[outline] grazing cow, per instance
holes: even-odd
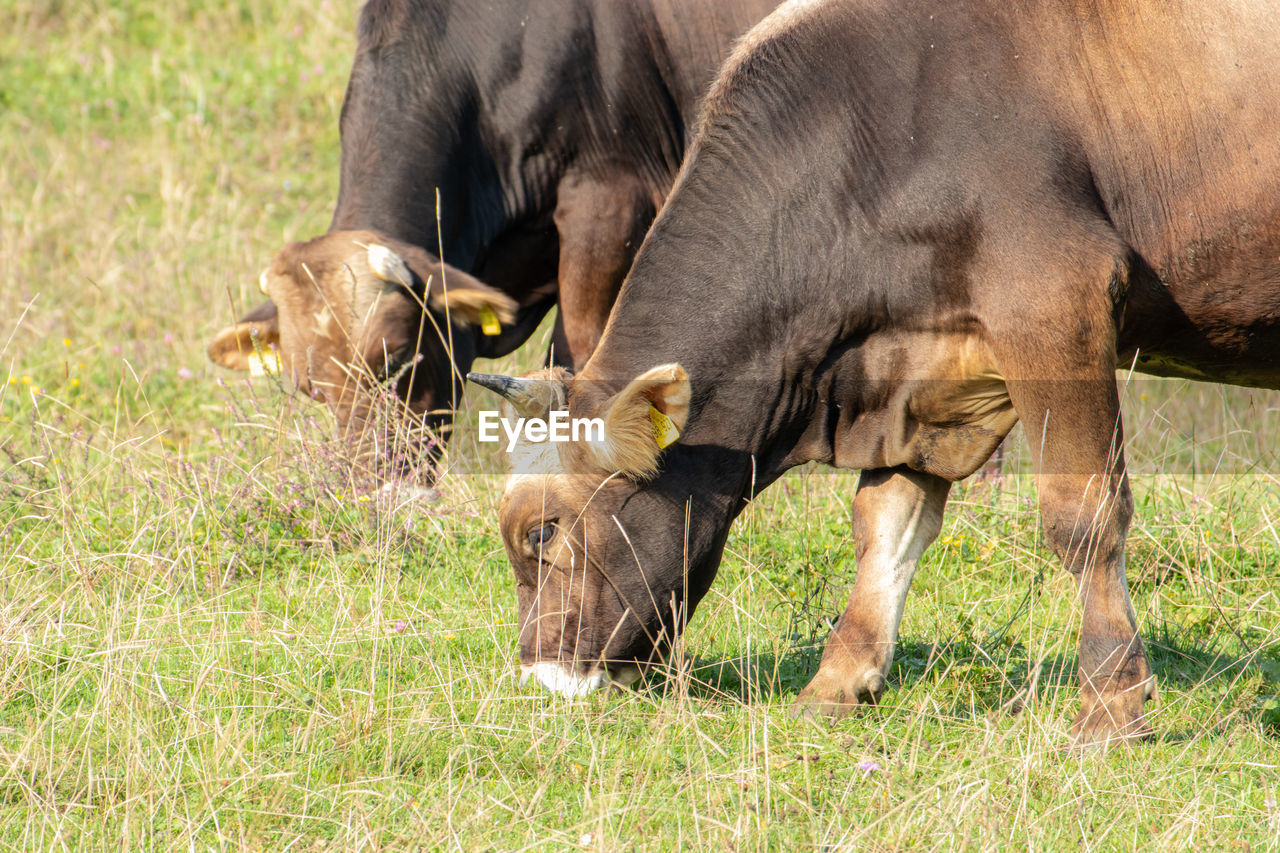
[[[359,431],[369,407],[368,383],[352,376],[394,381],[397,395],[435,428],[444,429],[474,358],[505,355],[526,340],[558,297],[561,309],[553,346],[554,363],[581,365],[595,346],[634,252],[674,179],[701,98],[735,39],[775,6],[778,0],[516,0],[499,4],[457,0],[369,0],[360,16],[357,50],[341,116],[342,161],[339,195],[329,234],[285,247],[263,274],[260,285],[271,299],[216,336],[209,349],[211,360],[230,368],[250,369],[260,348],[273,347],[301,389],[329,402],[344,429]]]
[[[852,507],[858,566],[850,601],[828,641],[816,675],[796,699],[800,712],[838,715],[883,693],[909,584],[922,553],[938,533],[950,484],[978,469],[1019,418],[1032,448],[1045,539],[1077,580],[1083,614],[1079,666],[1083,703],[1073,729],[1080,741],[1143,735],[1154,685],[1125,580],[1124,543],[1133,507],[1123,456],[1116,368],[1276,388],[1280,378],[1280,7],[1269,0],[1054,0],[792,0],[746,36],[713,85],[682,173],[636,259],[597,350],[576,377],[556,368],[531,378],[477,377],[529,417],[563,406],[572,418],[603,418],[604,440],[520,445],[502,502],[500,527],[517,580],[522,665],[548,688],[572,695],[631,677],[666,650],[714,579],[730,524],[752,495],[795,465],[815,461],[863,471]]]

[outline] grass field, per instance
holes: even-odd
[[[676,849],[1275,849],[1280,843],[1280,496],[1280,394],[1125,378],[1137,518],[1130,538],[1129,579],[1161,689],[1154,742],[1101,755],[1066,751],[1078,622],[1071,582],[1042,548],[1024,450],[1014,443],[1005,476],[956,488],[942,539],[929,551],[912,593],[885,703],[831,727],[789,720],[786,706],[808,678],[855,571],[847,515],[855,473],[800,470],[764,494],[736,525],[720,575],[665,676],[638,691],[561,701],[514,680],[514,586],[495,526],[500,460],[463,428],[435,502],[372,499],[347,480],[326,412],[288,398],[276,384],[220,373],[202,355],[210,335],[256,298],[255,277],[282,242],[324,231],[337,189],[337,116],[353,45],[355,3],[252,0],[231,4],[183,0],[0,0],[0,849]],[[497,369],[537,363],[538,340]]]

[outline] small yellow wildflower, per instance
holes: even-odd
[[[80,378],[73,378],[70,383],[72,388],[80,386]]]
[[[85,362],[82,361],[77,363],[77,369],[83,370],[86,366]]]
[[[64,338],[63,341],[63,345],[66,347],[70,347],[72,344],[70,338]]]
[[[29,375],[22,375],[21,380],[22,384],[26,385],[30,385],[32,381],[32,377]]]
[[[18,384],[18,377],[13,375],[9,375],[8,380],[8,384],[11,386]]]

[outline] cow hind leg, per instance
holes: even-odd
[[[939,532],[950,483],[943,479],[902,468],[863,471],[853,503],[853,527],[857,553],[857,574],[848,605],[829,638],[816,675],[796,699],[795,713],[807,716],[839,716],[862,704],[875,704],[885,687],[905,600],[920,557]]]

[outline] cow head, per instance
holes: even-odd
[[[209,348],[210,360],[229,368],[247,370],[275,365],[303,392],[330,405],[347,436],[359,436],[367,422],[374,394],[388,385],[413,414],[437,431],[445,429],[460,392],[460,375],[473,361],[482,325],[512,322],[516,305],[511,299],[461,271],[445,265],[421,249],[368,231],[335,231],[307,242],[287,244],[260,276],[259,285],[269,301],[217,334]]]
[[[520,658],[525,678],[534,677],[551,691],[576,696],[613,681],[627,683],[665,653],[711,581],[731,516],[716,530],[689,530],[686,526],[691,501],[699,501],[684,474],[690,469],[663,471],[664,456],[689,419],[690,380],[678,363],[651,368],[621,386],[573,378],[559,368],[522,378],[472,375],[468,378],[503,395],[508,401],[505,417],[546,418],[556,409],[566,409],[571,420],[600,419],[604,434],[583,428],[577,441],[520,442],[511,453],[510,469],[500,507],[501,532],[517,581]]]

